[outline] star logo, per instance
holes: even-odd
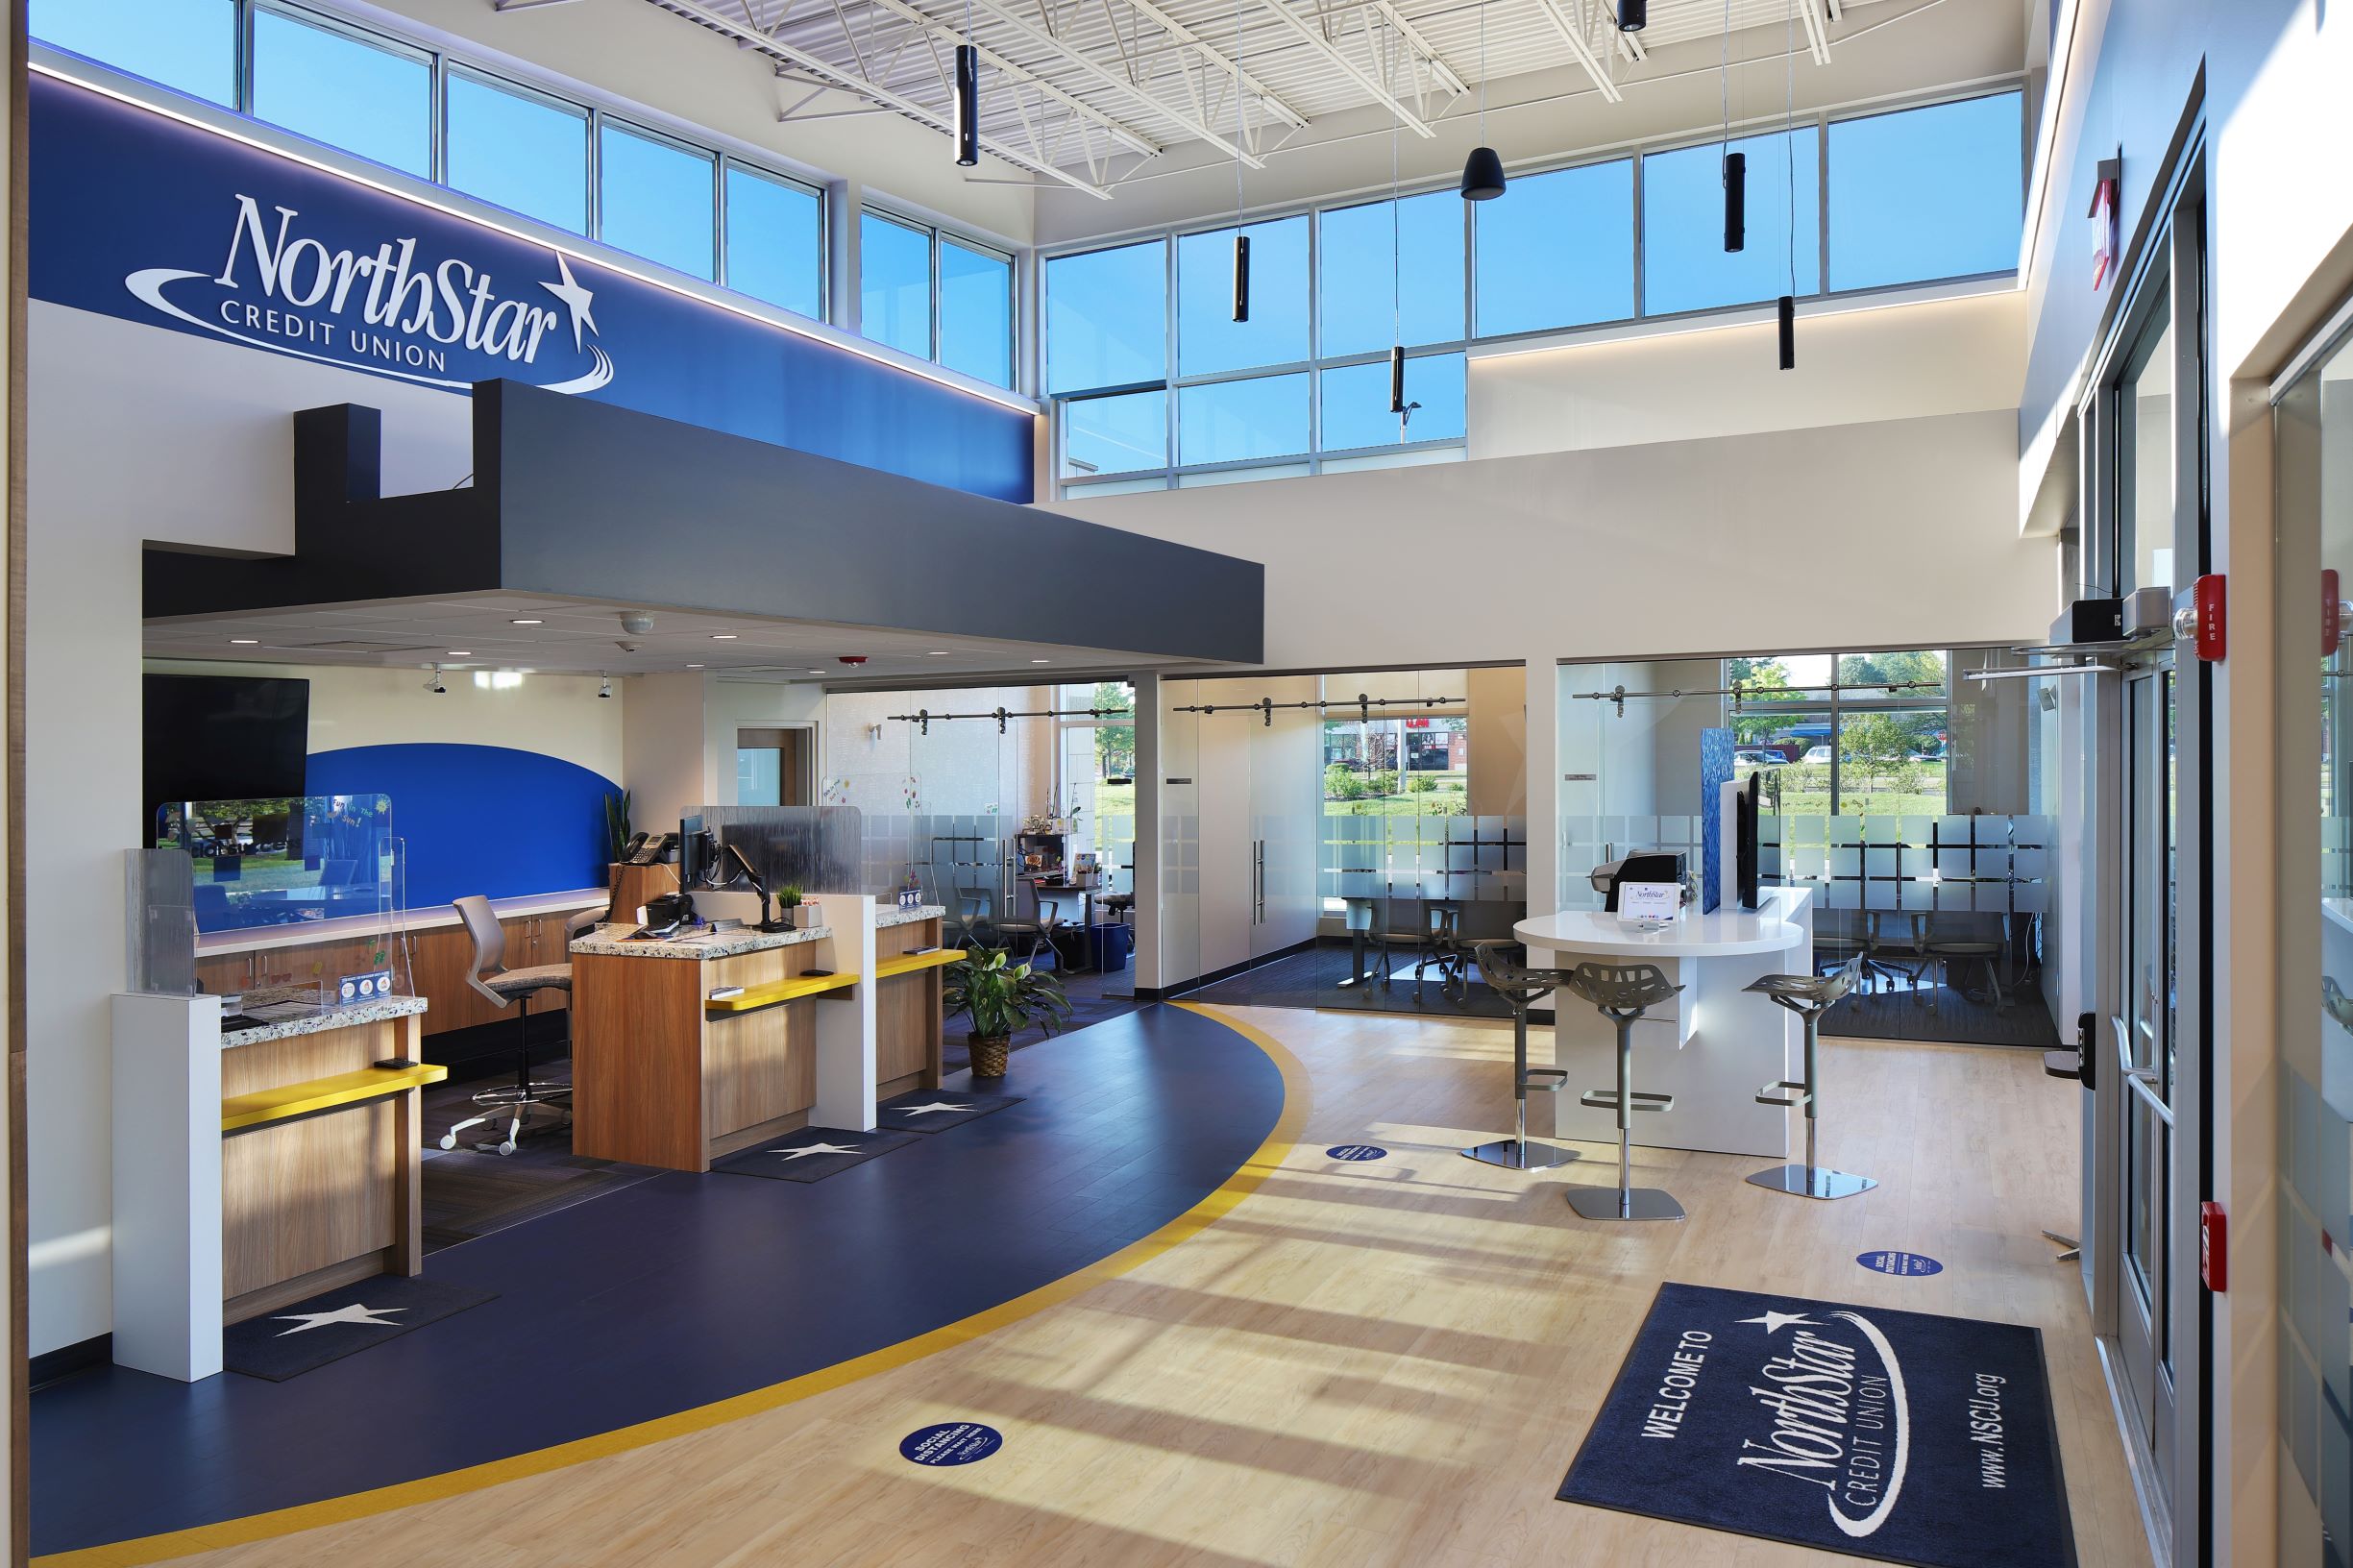
[[[331,1325],[348,1324],[378,1326],[402,1326],[381,1315],[406,1311],[401,1308],[374,1309],[355,1303],[348,1306],[325,1312],[287,1314],[271,1319],[297,1323],[297,1327],[283,1331],[277,1336],[282,1337]]]
[[[898,1107],[900,1114],[914,1115],[934,1112],[968,1112],[975,1108],[968,1105],[961,1105],[943,1102],[933,1102],[928,1104]]]
[[[561,278],[561,283],[541,282],[540,285],[563,303],[568,309],[576,351],[583,349],[583,327],[592,331],[597,330],[591,306],[594,293],[576,282],[562,253],[558,252],[555,256]]]
[[[856,1146],[838,1145],[827,1142],[819,1142],[793,1148],[769,1150],[782,1159],[795,1160],[811,1156],[844,1154],[860,1152]]]
[[[1806,1314],[1784,1314],[1768,1310],[1762,1316],[1737,1321],[1744,1323],[1755,1323],[1763,1325],[1767,1334],[1772,1334],[1786,1326],[1818,1326]]]

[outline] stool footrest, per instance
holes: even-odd
[[[1761,1088],[1755,1096],[1756,1103],[1785,1107],[1804,1106],[1812,1102],[1813,1096],[1805,1082],[1782,1080],[1770,1082]]]
[[[1520,1084],[1522,1091],[1556,1092],[1565,1087],[1566,1072],[1562,1069],[1545,1068],[1529,1068],[1521,1075]]]
[[[1636,1112],[1662,1112],[1673,1109],[1674,1097],[1669,1094],[1630,1090],[1625,1097],[1627,1110]],[[1587,1108],[1615,1110],[1621,1106],[1620,1091],[1613,1090],[1588,1090],[1580,1096],[1580,1104]]]

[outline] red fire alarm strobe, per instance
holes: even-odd
[[[2222,1206],[2215,1200],[2206,1200],[2200,1204],[2200,1277],[2206,1288],[2216,1294],[2225,1293],[2227,1286],[2227,1221]]]
[[[2176,597],[2173,628],[2177,640],[2194,642],[2195,656],[2205,662],[2218,662],[2225,657],[2227,646],[2226,579],[2221,574],[2209,574],[2196,578],[2191,588]]]
[[[2321,571],[2321,657],[2325,659],[2335,655],[2344,633],[2346,606],[2341,596],[2340,573],[2331,567]]]

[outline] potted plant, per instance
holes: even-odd
[[[798,884],[789,884],[777,891],[776,897],[782,928],[804,928],[810,923],[807,918],[809,912],[803,902],[803,891]]]
[[[1049,1036],[1058,1032],[1071,1007],[1060,980],[1026,964],[1011,965],[1009,948],[975,947],[948,968],[944,1005],[949,1017],[964,1015],[969,1024],[968,1046],[974,1078],[1002,1078],[1007,1070],[1012,1034],[1034,1024]]]

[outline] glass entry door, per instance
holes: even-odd
[[[2176,1054],[2176,861],[2178,842],[2175,665],[2169,651],[2124,679],[2121,711],[2123,748],[2118,971],[2111,979],[2118,1011],[2110,1019],[2115,1066],[2122,1090],[2119,1214],[2114,1226],[2119,1347],[2131,1419],[2146,1441],[2162,1484],[2169,1496],[2175,1483],[2172,1273],[2182,1262],[2172,1255],[2169,1217],[2174,1211],[2174,1095]]]

